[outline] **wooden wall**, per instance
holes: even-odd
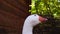
[[[4,33],[5,34],[7,32],[9,34],[21,34],[22,30],[22,26],[26,17],[31,13],[27,12],[29,11],[29,8],[30,0],[0,0],[0,34]]]

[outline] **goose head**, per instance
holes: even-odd
[[[47,21],[47,18],[44,18],[36,14],[35,14],[28,16],[28,19],[31,25],[34,26],[40,23]]]
[[[28,16],[25,21],[24,24],[22,34],[33,34],[32,29],[33,29],[33,25],[34,26],[47,20],[47,19],[40,16],[36,14],[35,14]]]

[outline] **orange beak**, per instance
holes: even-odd
[[[42,18],[44,17],[39,16],[39,20],[40,22],[44,22],[48,20],[47,18]]]

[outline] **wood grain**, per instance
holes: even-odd
[[[0,29],[2,29],[2,31],[5,29],[5,31],[9,34],[21,34],[22,30],[22,28],[25,18],[29,15],[30,15],[29,11],[28,13],[29,9],[30,0],[0,0]],[[4,33],[5,32],[3,32],[3,33]],[[0,34],[1,34],[1,33],[0,32]],[[1,30],[0,30],[0,31],[1,31]]]

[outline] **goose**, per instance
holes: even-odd
[[[36,14],[32,14],[34,15],[29,15],[26,19],[23,26],[22,33],[23,34],[33,34],[33,28],[34,26],[47,20],[47,18],[44,18]]]

